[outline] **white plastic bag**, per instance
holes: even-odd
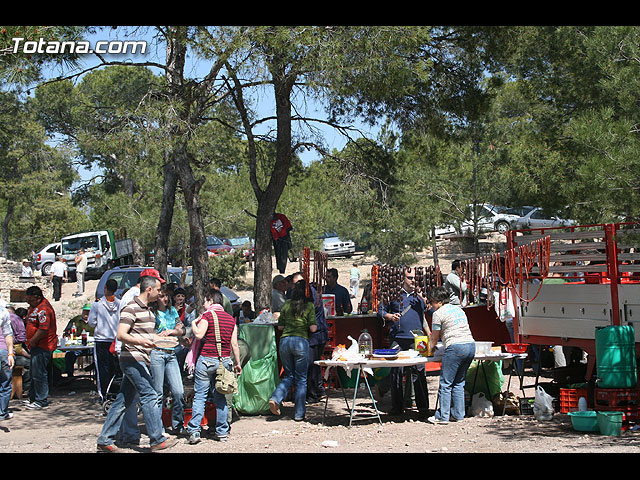
[[[488,400],[483,392],[479,392],[474,394],[472,398],[471,411],[472,416],[483,417],[493,417],[494,413],[493,406],[492,402]]]
[[[257,317],[258,318],[254,319],[253,323],[258,324],[272,324],[277,323],[277,320],[275,319],[273,315],[268,309],[263,309]]]
[[[537,420],[542,420],[544,421],[553,419],[553,397],[546,393],[544,389],[540,386],[536,387],[535,401],[534,399],[533,409],[534,415]]]

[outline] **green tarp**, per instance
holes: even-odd
[[[244,340],[249,344],[251,351],[251,357],[244,367],[241,374],[238,378],[238,392],[233,397],[233,407],[242,414],[257,414],[269,412],[269,399],[279,382],[279,377],[277,363],[277,350],[275,332],[275,327],[271,325],[254,325],[246,324],[239,326],[238,337]]]

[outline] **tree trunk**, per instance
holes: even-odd
[[[186,149],[186,145],[179,145],[173,154],[175,170],[184,194],[190,233],[190,246],[194,292],[198,313],[202,313],[205,293],[209,287],[209,270],[205,231],[200,204],[199,193],[205,181],[204,175],[196,180],[190,165],[190,159]]]
[[[171,230],[173,213],[175,201],[175,195],[177,183],[177,177],[173,162],[169,160],[169,152],[165,150],[165,159],[163,169],[163,176],[164,180],[163,187],[163,192],[161,208],[156,234],[154,261],[154,266],[164,278],[168,278],[167,272],[168,258],[169,235]]]
[[[277,127],[276,148],[276,161],[270,177],[269,183],[264,191],[256,190],[257,182],[252,180],[258,204],[258,209],[256,223],[256,257],[254,279],[254,301],[257,311],[271,306],[272,247],[273,243],[270,228],[270,224],[286,183],[291,163],[292,148],[291,139],[291,102],[290,98],[292,79],[286,76],[282,68],[276,71],[272,71],[276,104]],[[255,170],[250,174],[254,175]]]
[[[13,215],[15,207],[15,203],[12,197],[8,199],[8,200],[6,213],[2,223],[2,256],[9,259],[9,224]]]

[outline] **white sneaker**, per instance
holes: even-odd
[[[430,423],[435,424],[441,424],[445,425],[449,423],[448,421],[445,421],[441,419],[437,419],[435,416],[431,416],[426,420]]]

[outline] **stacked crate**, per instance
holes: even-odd
[[[623,426],[632,423],[638,423],[640,420],[640,389],[636,387],[632,388],[594,388],[594,409],[598,411],[618,411],[624,414]]]

